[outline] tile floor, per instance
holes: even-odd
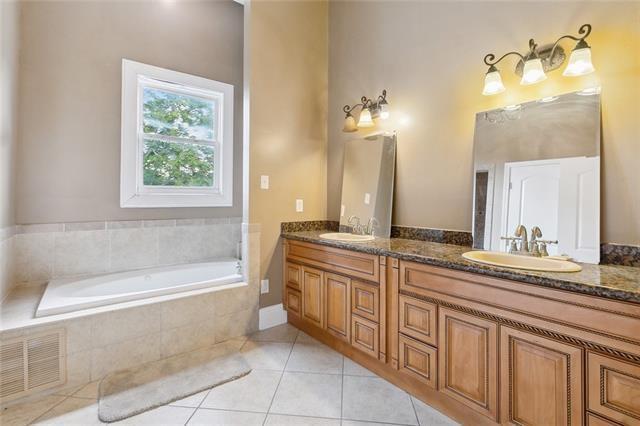
[[[289,325],[282,325],[250,335],[241,349],[253,370],[248,376],[130,418],[118,423],[128,425],[288,425],[304,426],[427,425],[456,425],[454,421],[362,367]],[[97,381],[61,395],[51,395],[34,402],[10,407],[0,413],[0,425],[5,426],[34,424],[41,425],[89,426],[100,423],[97,416]]]

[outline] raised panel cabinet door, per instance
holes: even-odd
[[[481,318],[440,307],[439,311],[438,356],[438,385],[440,391],[481,413],[495,420],[497,419],[497,392],[498,374],[497,343],[497,324]]]
[[[436,367],[437,363],[436,359],[437,355],[436,349],[418,341],[400,334],[399,339],[399,371],[424,383],[428,386],[435,389],[437,380],[437,371]]]
[[[437,305],[426,302],[410,297],[399,295],[399,330],[404,334],[434,346],[437,345],[436,337],[437,309]]]
[[[358,281],[353,281],[351,286],[352,290],[351,302],[352,308],[352,313],[375,322],[379,322],[379,290],[378,286]]]
[[[312,268],[304,267],[302,269],[302,318],[319,327],[323,328],[323,272]]]
[[[285,298],[287,310],[290,314],[299,317],[301,313],[301,296],[300,292],[287,287],[285,294]]]
[[[342,276],[330,273],[325,273],[325,295],[326,317],[326,330],[331,334],[349,343],[350,331],[350,279]]]
[[[302,289],[300,286],[302,278],[302,266],[288,262],[286,262],[285,273],[285,278],[287,285],[298,290]]]
[[[353,315],[352,317],[351,342],[352,346],[378,359],[379,349],[379,326],[378,324],[360,317]]]
[[[530,425],[583,425],[583,411],[582,350],[577,347],[508,327],[501,327],[501,419],[503,424]]]
[[[587,393],[588,409],[596,413],[626,425],[640,425],[640,365],[631,363],[607,356],[589,352],[587,356],[587,372],[588,378]]]

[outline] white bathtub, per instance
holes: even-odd
[[[80,310],[166,295],[185,292],[211,287],[220,287],[242,281],[238,259],[212,262],[158,267],[103,275],[78,279],[59,279],[53,280],[48,283],[35,315],[37,317],[74,312]]]

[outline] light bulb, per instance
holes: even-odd
[[[582,76],[594,72],[595,70],[591,60],[591,49],[588,47],[578,47],[571,52],[568,64],[563,73],[563,76],[571,76],[569,77]]]
[[[529,85],[544,81],[547,77],[543,69],[542,63],[541,59],[537,58],[533,58],[527,60],[524,64],[522,78],[520,84],[523,85]]]
[[[484,88],[482,94],[486,96],[497,94],[506,91],[502,81],[500,73],[496,68],[492,66],[486,74],[485,79]]]
[[[386,103],[381,103],[379,106],[379,113],[380,119],[385,120],[389,118],[390,114]]]
[[[345,132],[353,132],[357,131],[357,127],[356,122],[354,118],[351,114],[348,114],[345,118],[344,125],[342,131]]]
[[[358,122],[357,127],[361,128],[365,128],[372,127],[374,126],[374,122],[373,122],[370,110],[366,107],[364,107],[361,112],[360,115]]]

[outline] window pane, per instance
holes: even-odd
[[[171,136],[211,140],[215,140],[215,118],[216,102],[212,100],[164,91],[157,88],[143,87],[143,132],[148,133],[153,133]]]
[[[214,146],[174,143],[151,139],[145,139],[143,154],[143,185],[148,186],[212,187],[214,183]]]

